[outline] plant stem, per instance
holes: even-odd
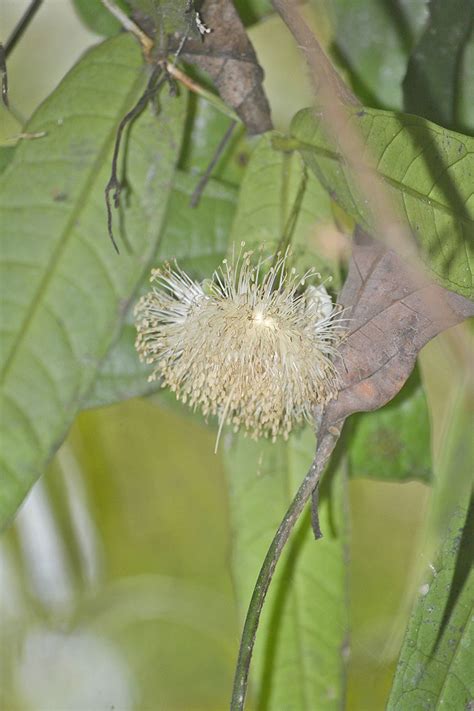
[[[121,8],[117,6],[113,0],[102,0],[102,3],[107,10],[119,21],[124,29],[134,35],[141,45],[146,58],[149,59],[150,54],[154,44],[152,39],[144,32],[138,26]]]
[[[327,461],[335,446],[338,438],[321,426],[322,436],[318,445],[315,457],[309,470],[287,511],[272,541],[257,579],[248,610],[241,639],[238,659],[236,667],[230,711],[243,711],[247,692],[249,671],[256,634],[264,601],[278,561],[292,531],[312,493],[319,482]]]
[[[4,54],[7,59],[13,50],[35,15],[43,1],[44,0],[32,0],[4,45]]]
[[[196,82],[196,81],[187,75],[171,62],[167,62],[166,67],[169,74],[174,78],[183,84],[187,88],[194,93],[200,96],[214,106],[217,110],[230,118],[237,123],[242,124],[242,121],[232,108],[229,107],[215,94]]]
[[[226,147],[232,135],[234,129],[237,124],[236,120],[232,122],[228,127],[217,147],[204,173],[200,179],[190,199],[190,207],[195,208],[199,203],[202,194],[209,180],[214,168]]]

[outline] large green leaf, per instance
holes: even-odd
[[[473,616],[474,588],[474,571],[472,564],[474,549],[474,509],[472,504],[466,518],[466,510],[459,506],[451,521],[450,527],[439,556],[432,567],[429,581],[422,586],[407,631],[387,708],[390,711],[400,711],[448,709],[454,711],[471,708],[474,695],[474,620]]]
[[[210,276],[226,254],[231,220],[235,209],[236,189],[213,180],[209,182],[198,207],[194,209],[189,206],[189,200],[196,184],[196,177],[177,171],[174,186],[170,199],[167,216],[159,246],[154,258],[156,262],[166,259],[176,259],[194,278],[203,279]],[[110,404],[119,400],[145,395],[155,391],[160,387],[156,382],[148,382],[150,367],[139,360],[134,344],[136,336],[132,304],[127,312],[119,340],[113,345],[99,369],[93,386],[82,404],[83,409]],[[150,289],[149,275],[145,274],[139,290],[143,293]]]
[[[124,312],[156,248],[179,150],[186,102],[162,96],[162,112],[159,118],[147,110],[130,130],[125,168],[127,187],[118,228],[123,241],[122,256],[117,258],[107,238],[103,192],[110,170],[110,159],[118,123],[143,91],[145,80],[138,48],[130,37],[122,36],[90,50],[33,117],[27,130],[48,132],[45,138],[22,143],[0,180],[2,301],[2,353],[0,362],[2,387],[2,459],[0,522],[6,524],[62,440],[111,343],[117,338]]]
[[[333,222],[330,199],[314,175],[305,169],[304,162],[298,154],[284,153],[273,149],[272,140],[279,134],[269,133],[262,137],[252,154],[241,186],[237,210],[231,232],[231,242],[237,246],[244,240],[247,246],[254,247],[264,244],[269,251],[277,249],[286,231],[293,212],[297,213],[292,236],[293,251],[299,268],[303,270],[310,264],[315,265],[325,275],[331,274],[334,269],[332,264],[321,255],[317,238],[318,228]]]
[[[407,219],[418,242],[422,256],[441,285],[465,296],[473,296],[474,242],[474,195],[472,191],[472,176],[474,172],[474,139],[442,128],[418,117],[368,109],[352,111],[348,124],[359,133],[389,192],[395,208]],[[337,146],[326,136],[321,120],[308,108],[298,113],[292,122],[291,131],[306,162],[345,210],[371,232],[372,226],[370,208],[358,192],[355,178],[351,177]]]
[[[345,653],[348,635],[346,560],[347,513],[345,508],[346,482],[343,465],[335,471],[328,472],[321,490],[320,517],[324,538],[316,542],[311,528],[309,510],[300,520],[279,563],[267,597],[258,632],[250,677],[257,710],[265,711],[293,710],[298,711],[323,711],[342,708],[344,695]],[[224,460],[228,474],[231,520],[233,532],[232,567],[240,612],[243,619],[259,569],[271,540],[314,455],[314,434],[308,429],[291,436],[288,442],[253,442],[240,437],[230,446],[225,447]]]
[[[430,451],[430,421],[425,393],[416,369],[399,394],[387,405],[376,411],[354,415],[351,423],[354,428],[349,447],[349,458],[352,478],[362,477],[388,481],[397,481],[417,479],[428,483],[431,479],[432,471]]]

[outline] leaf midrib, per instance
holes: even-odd
[[[33,320],[52,279],[66,247],[73,232],[73,227],[82,211],[86,207],[89,194],[92,190],[104,161],[110,150],[115,138],[115,122],[107,133],[96,158],[91,165],[83,187],[78,196],[76,204],[71,211],[70,216],[62,232],[58,246],[52,255],[49,264],[49,268],[44,270],[44,275],[31,301],[22,323],[18,330],[17,336],[5,361],[0,372],[0,381],[5,382],[11,367]],[[121,106],[120,115],[124,115],[126,110],[130,106],[132,98],[138,93],[138,89],[143,83],[143,76],[139,74],[137,79],[133,81],[131,88],[127,93]]]

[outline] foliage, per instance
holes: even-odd
[[[149,74],[136,43],[98,1],[73,0],[80,18],[97,34],[109,38],[90,48],[22,128],[19,118],[2,106],[0,145],[1,415],[0,526],[8,528],[25,498],[52,460],[59,467],[70,445],[60,448],[73,424],[82,432],[77,458],[98,477],[106,457],[87,423],[102,421],[93,408],[147,396],[139,406],[162,413],[163,447],[174,429],[191,477],[194,466],[205,478],[209,463],[198,468],[200,420],[147,380],[149,369],[136,358],[133,307],[148,287],[150,267],[172,258],[198,281],[207,278],[236,243],[274,251],[291,243],[297,269],[317,265],[329,291],[348,309],[348,335],[341,349],[341,394],[325,409],[317,443],[319,452],[330,439],[334,452],[319,491],[319,521],[325,537],[315,543],[308,510],[301,516],[276,571],[258,632],[249,704],[261,711],[343,708],[353,664],[350,654],[350,481],[382,479],[394,486],[413,478],[433,486],[432,520],[445,535],[430,581],[421,586],[401,650],[387,708],[468,708],[472,645],[468,617],[472,572],[469,578],[468,455],[461,448],[467,412],[450,416],[455,425],[437,471],[431,456],[429,394],[418,369],[410,376],[421,348],[438,333],[472,315],[474,244],[474,139],[463,132],[472,122],[473,75],[465,59],[470,51],[469,23],[459,23],[463,0],[448,6],[437,2],[406,5],[366,0],[311,3],[316,23],[332,27],[328,50],[363,104],[347,111],[347,128],[358,136],[397,215],[407,220],[427,271],[422,277],[374,236],[373,206],[323,116],[295,105],[288,135],[273,131],[262,72],[246,28],[254,23],[262,34],[272,5],[264,0],[250,0],[233,3],[207,0],[199,10],[212,31],[202,42],[195,27],[183,50],[184,70],[207,87],[197,95],[170,80],[126,130],[119,161],[122,198],[112,218],[122,255],[115,255],[108,240],[104,197],[119,123],[143,95]],[[309,425],[285,442],[257,443],[224,432],[219,472],[227,486],[229,540],[238,618],[242,624],[255,581],[273,535],[314,458],[315,440]],[[215,593],[162,580],[152,586],[166,611],[152,607],[151,618],[192,620],[189,626],[223,642],[231,665],[237,648],[230,638],[234,633]],[[190,21],[186,3],[118,2],[124,11],[134,8],[144,27],[185,33]],[[218,110],[224,100],[236,123],[195,208],[189,206],[198,182],[233,119]],[[173,483],[168,483],[169,536],[177,536],[192,513],[174,523]],[[189,499],[212,501],[216,490],[194,483]],[[97,606],[119,606],[123,589],[97,596]],[[189,708],[194,695],[182,689],[168,709]],[[147,586],[131,581],[129,594],[148,606]],[[275,56],[284,94],[292,73],[281,57]],[[459,509],[448,490],[455,473],[462,502]],[[201,689],[197,708],[212,708],[212,693]],[[195,609],[216,605],[220,624]],[[211,421],[203,440],[208,448],[216,432]],[[210,76],[220,96],[208,101]],[[169,455],[159,450],[155,457],[166,469]],[[121,457],[138,460],[121,441]],[[200,531],[201,537],[212,542],[213,533]],[[193,549],[192,533],[182,548]],[[439,46],[450,60],[440,63]],[[111,515],[118,533],[118,509]],[[348,235],[355,228],[351,255]],[[139,463],[135,487],[141,489]],[[211,582],[205,569],[200,583]],[[133,513],[140,528],[140,510]]]
[[[467,509],[461,504],[453,516],[441,550],[431,569],[431,574],[427,582],[422,585],[407,630],[392,691],[387,708],[401,710],[415,708],[422,705],[429,708],[445,705],[452,708],[468,708],[474,693],[472,670],[474,661],[473,648],[473,622],[474,572],[472,567],[474,532],[474,507],[468,500]]]

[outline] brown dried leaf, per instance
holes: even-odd
[[[355,412],[379,409],[398,393],[413,369],[418,353],[427,342],[442,331],[474,315],[474,303],[435,284],[413,268],[393,251],[387,249],[358,228],[354,240],[354,248],[348,276],[339,300],[347,309],[349,332],[340,352],[343,360],[341,389],[338,398],[327,406],[324,417],[325,428],[340,428],[345,418]]]
[[[202,40],[191,37],[186,41],[181,55],[184,59],[205,71],[212,79],[222,99],[235,110],[246,126],[249,134],[259,134],[272,128],[270,109],[262,84],[264,73],[258,62],[256,54],[238,14],[231,0],[205,0],[200,11],[203,22],[212,30]],[[176,37],[172,42],[171,47],[180,45]]]

